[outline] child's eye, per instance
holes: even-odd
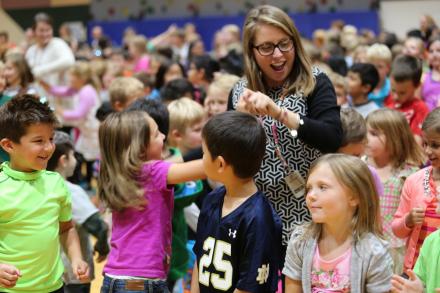
[[[327,186],[325,185],[321,185],[319,186],[320,190],[326,190],[327,188]]]

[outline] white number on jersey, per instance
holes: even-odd
[[[202,256],[200,260],[198,268],[199,270],[199,283],[209,287],[210,282],[214,288],[222,291],[226,291],[230,289],[232,285],[233,269],[231,263],[223,258],[225,254],[229,256],[231,255],[231,244],[220,240],[216,241],[213,237],[208,237],[203,244],[203,249],[208,252]],[[212,262],[217,272],[225,273],[223,278],[218,274],[205,271],[205,268],[208,268]]]

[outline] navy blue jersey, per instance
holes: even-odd
[[[194,247],[194,251],[197,257],[199,287],[201,293],[208,292],[232,292],[236,289],[253,292],[273,292],[277,290],[278,272],[280,262],[281,240],[281,221],[269,202],[262,192],[258,192],[250,197],[237,208],[225,217],[221,217],[223,202],[226,191],[223,186],[211,192],[205,199],[198,221],[196,243]]]

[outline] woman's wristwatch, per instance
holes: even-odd
[[[291,129],[290,132],[291,134],[295,139],[298,135],[298,131],[299,127],[302,127],[300,126],[304,125],[304,121],[301,116],[300,114],[296,113],[295,113],[297,117],[297,123],[298,127],[295,129]]]

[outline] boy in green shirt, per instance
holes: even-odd
[[[408,270],[407,273],[410,279],[406,279],[398,275],[394,275],[392,281],[393,288],[392,292],[403,293],[417,293],[430,292],[428,293],[440,292],[440,277],[438,273],[440,265],[439,266],[440,254],[440,229],[431,234],[425,239],[421,248],[419,256],[413,270]]]
[[[88,266],[82,259],[78,236],[71,220],[71,199],[63,178],[58,173],[46,171],[47,163],[54,151],[53,134],[57,119],[47,103],[40,102],[37,96],[29,95],[22,95],[14,98],[0,108],[0,145],[8,154],[11,161],[0,164],[0,292],[63,292],[63,284],[62,280],[63,266],[60,256],[60,241],[72,263],[72,268],[79,280],[86,280],[88,276]]]

